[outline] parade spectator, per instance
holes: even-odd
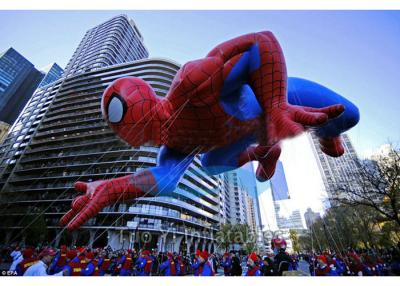
[[[57,253],[51,248],[44,248],[39,255],[39,261],[31,266],[25,271],[24,276],[52,276],[47,273],[47,270],[52,261]],[[54,276],[63,276],[68,275],[68,270],[66,269],[64,270],[54,274]]]

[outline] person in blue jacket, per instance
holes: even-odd
[[[136,273],[137,276],[150,276],[152,269],[152,268],[154,261],[150,255],[150,251],[148,250],[143,250],[141,253],[141,255],[137,260],[135,264],[137,270]]]
[[[338,275],[340,276],[344,276],[347,269],[346,265],[344,261],[340,255],[336,256],[335,256],[332,258],[335,263],[336,270]]]
[[[160,269],[160,273],[164,273],[164,276],[176,276],[179,274],[177,268],[177,264],[174,259],[174,257],[172,253],[168,252],[167,255],[167,259],[161,264]]]
[[[207,251],[201,251],[199,255],[199,265],[197,270],[198,272],[198,276],[213,276],[215,275],[212,267],[209,261],[208,262],[209,255]]]
[[[198,249],[196,252],[195,257],[192,264],[193,275],[195,276],[199,276],[199,271],[198,273],[199,265],[199,257],[201,253],[201,250]]]
[[[221,263],[221,267],[223,267],[224,271],[224,275],[227,276],[231,276],[232,263],[232,259],[229,252],[228,254],[227,252],[223,255],[223,259]]]
[[[102,271],[100,266],[104,259],[101,257],[98,259],[96,259],[95,254],[92,252],[88,252],[86,255],[87,264],[86,268],[82,269],[81,274],[83,276],[101,276]]]

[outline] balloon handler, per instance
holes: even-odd
[[[328,155],[335,157],[341,156],[344,151],[340,135],[347,130],[356,125],[359,120],[359,111],[355,105],[340,95],[316,83],[298,78],[287,78],[286,66],[282,50],[274,35],[267,31],[240,36],[216,46],[205,58],[188,62],[177,73],[165,98],[158,97],[151,86],[140,78],[128,77],[115,80],[103,93],[101,107],[104,118],[120,138],[135,147],[147,144],[160,147],[156,166],[123,177],[86,183],[76,181],[75,189],[84,194],[74,199],[71,209],[61,219],[60,223],[70,231],[76,230],[89,219],[97,215],[102,208],[122,200],[129,200],[144,196],[171,196],[180,179],[196,155],[201,155],[201,165],[208,174],[213,175],[236,169],[251,161],[258,161],[256,176],[260,182],[271,178],[281,151],[280,144],[282,140],[296,136],[306,131],[313,131],[318,137],[322,151]]]

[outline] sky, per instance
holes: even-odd
[[[64,68],[86,31],[118,14],[126,14],[135,21],[144,38],[144,42],[150,53],[150,57],[161,57],[171,59],[181,64],[187,61],[204,57],[214,46],[225,40],[247,33],[266,30],[272,31],[280,42],[285,55],[289,75],[305,78],[322,84],[344,96],[359,106],[361,117],[360,123],[349,132],[350,138],[358,154],[363,158],[389,141],[400,143],[398,86],[400,78],[400,12],[396,11],[0,11],[0,52],[12,46],[39,69],[55,61]],[[302,148],[305,143],[301,139],[292,147],[287,147],[282,156],[289,160],[293,154],[307,154]],[[301,179],[301,173],[312,173],[301,161],[307,158],[298,158],[299,165],[292,164],[293,182]],[[303,198],[305,208],[308,200],[300,193],[296,197]],[[319,183],[315,182],[316,190]]]

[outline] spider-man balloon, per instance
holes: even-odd
[[[278,254],[279,250],[286,250],[287,245],[286,241],[282,238],[280,237],[276,237],[271,240],[271,247],[275,255]]]
[[[168,196],[172,194],[184,172],[197,154],[201,154],[201,164],[208,173],[213,175],[238,168],[250,161],[259,161],[256,176],[259,181],[268,180],[274,173],[275,165],[281,153],[280,144],[281,140],[292,137],[312,128],[319,138],[322,151],[331,156],[341,156],[344,151],[339,135],[357,124],[359,117],[358,109],[349,101],[325,87],[309,81],[297,78],[287,78],[285,60],[279,43],[271,32],[261,32],[241,36],[218,45],[205,58],[186,63],[177,73],[165,98],[158,98],[149,84],[139,78],[129,77],[116,80],[104,91],[102,102],[102,111],[105,119],[118,136],[134,147],[147,143],[161,147],[157,159],[157,166],[124,177],[87,183],[79,182],[75,183],[75,190],[85,193],[73,201],[72,208],[61,220],[61,224],[71,231],[75,230],[105,207],[118,201],[132,199],[146,195],[157,196]]]

